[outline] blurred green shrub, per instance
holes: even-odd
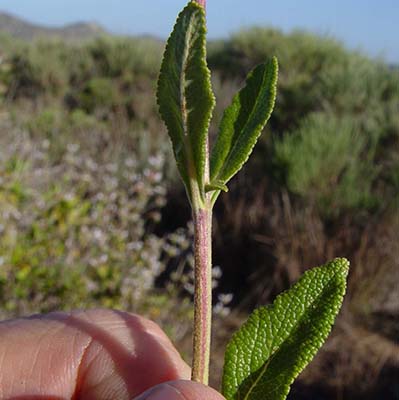
[[[144,39],[134,39],[105,37],[96,40],[88,45],[88,51],[95,64],[96,74],[112,78],[122,77],[126,80],[132,79],[138,75],[157,77],[159,69],[163,44],[155,40],[143,38]]]
[[[78,106],[88,113],[93,113],[96,109],[108,111],[108,112],[112,111],[113,107],[117,107],[120,97],[115,86],[115,83],[108,79],[104,78],[93,78],[85,84],[78,98]]]
[[[11,98],[27,97],[36,99],[40,96],[46,95],[50,95],[54,96],[62,94],[66,89],[69,83],[67,66],[64,62],[68,47],[61,42],[52,42],[40,41],[34,45],[22,44],[16,47],[9,57],[11,73],[8,95]]]
[[[46,108],[37,114],[32,116],[27,122],[26,126],[33,136],[39,138],[51,138],[58,134],[60,126],[64,117],[61,110],[57,108]]]
[[[372,185],[377,175],[372,161],[372,151],[367,145],[367,138],[361,132],[352,119],[346,117],[338,118],[333,115],[324,113],[314,113],[305,118],[297,130],[277,140],[275,144],[275,161],[277,171],[283,175],[284,183],[290,191],[299,195],[308,202],[316,204],[320,211],[327,216],[336,216],[347,209],[369,209],[374,206],[377,200],[372,193]]]

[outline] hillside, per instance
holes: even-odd
[[[81,22],[63,26],[59,28],[45,27],[28,22],[20,18],[6,13],[0,12],[0,32],[8,34],[13,37],[25,40],[33,40],[44,37],[49,38],[58,38],[69,41],[82,40],[89,39],[107,34],[107,31],[97,23],[87,23]]]

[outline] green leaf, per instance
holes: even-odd
[[[220,126],[218,135],[212,151],[210,163],[211,175],[211,184],[215,181],[226,183],[241,169],[243,165],[248,159],[255,145],[273,110],[276,96],[278,73],[278,64],[277,60],[274,56],[269,62],[257,66],[248,76],[245,87],[234,97],[232,103],[225,111]]]
[[[210,74],[206,61],[206,25],[204,8],[195,2],[190,2],[179,15],[172,33],[167,43],[162,63],[158,84],[157,97],[160,113],[166,125],[172,141],[175,156],[179,170],[187,189],[190,199],[196,196],[204,197],[205,192],[205,174],[207,151],[207,137],[210,120],[215,101],[211,87]]]
[[[280,400],[285,399],[294,380],[311,360],[325,341],[342,303],[346,288],[346,280],[349,268],[349,262],[344,259],[336,259],[326,265],[307,271],[301,278],[290,290],[279,295],[271,306],[261,307],[253,313],[239,331],[235,333],[226,350],[223,380],[223,393],[227,400]]]
[[[220,182],[216,181],[209,184],[205,185],[205,190],[206,192],[217,191],[221,191],[228,192],[228,189],[226,185]]]

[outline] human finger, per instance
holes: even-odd
[[[42,398],[75,398],[100,400],[105,399],[131,399],[153,386],[166,381],[189,378],[189,369],[164,333],[155,323],[136,315],[112,310],[92,310],[67,313],[55,313],[8,321],[0,322],[0,399],[9,399],[28,396],[38,396]]]

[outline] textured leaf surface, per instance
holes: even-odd
[[[248,76],[245,87],[235,96],[231,104],[225,111],[220,126],[218,135],[212,151],[210,164],[211,168],[211,182],[216,181],[225,183],[236,173],[241,169],[243,165],[248,159],[258,139],[272,112],[275,103],[278,74],[278,63],[275,57],[268,62],[257,66]]]
[[[192,191],[192,185],[197,183],[202,195],[204,191],[205,170],[208,128],[215,100],[211,89],[210,74],[206,62],[206,25],[204,8],[195,2],[190,2],[179,15],[172,33],[167,43],[162,63],[158,85],[157,96],[160,113],[166,125],[171,138],[178,167],[190,195]]]
[[[288,291],[283,293],[277,297],[273,305],[257,309],[239,331],[235,333],[226,350],[223,380],[223,393],[227,400],[278,400],[285,399],[294,380],[311,360],[327,338],[335,318],[340,308],[346,288],[346,280],[350,263],[344,259],[335,259],[334,261],[306,272],[299,281]]]

